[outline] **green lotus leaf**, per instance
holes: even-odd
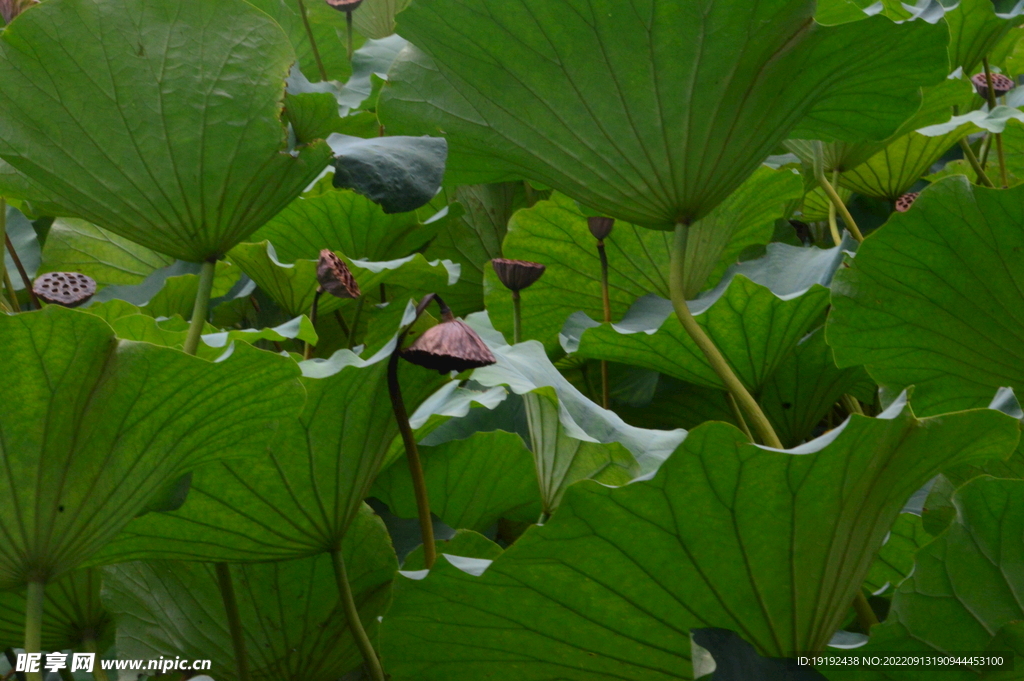
[[[315,259],[300,259],[288,264],[279,260],[273,244],[264,242],[240,244],[231,251],[230,260],[241,269],[288,314],[294,317],[309,312],[318,286]],[[399,292],[418,291],[442,291],[458,279],[458,267],[447,261],[428,261],[420,254],[385,262],[354,261],[339,253],[351,270],[364,295],[373,296],[382,284],[388,284],[393,299]],[[323,295],[319,303],[319,314],[325,314],[338,309],[351,310],[357,302]]]
[[[0,317],[0,346],[6,350],[5,384],[19,399],[0,402],[0,456],[3,460],[5,490],[0,497],[0,527],[8,540],[0,558],[0,589],[12,588],[30,581],[51,582],[86,561],[118,533],[163,485],[194,467],[226,457],[249,459],[264,450],[278,426],[294,417],[303,402],[298,370],[290,360],[238,345],[229,359],[215,364],[166,348],[115,339],[113,331],[101,318],[82,312],[50,305],[41,311]]]
[[[245,562],[283,559],[330,551],[345,538],[398,432],[388,397],[385,372],[393,343],[366,361],[347,351],[340,351],[330,360],[313,360],[301,364],[306,375],[301,380],[309,397],[299,418],[285,424],[281,437],[266,457],[242,462],[226,461],[195,469],[187,502],[175,512],[146,514],[130,523],[109,547],[94,560],[98,563],[157,558],[161,559]],[[399,375],[407,406],[412,411],[447,379],[434,372],[402,362]]]
[[[489,529],[502,517],[529,522],[536,520],[540,512],[537,481],[531,453],[518,435],[501,431],[478,433],[468,438],[420,449],[432,513],[452,528],[462,528],[483,532]],[[412,479],[407,468],[399,462],[386,470],[376,481],[372,495],[387,504],[390,511],[402,518],[415,518],[417,514]]]
[[[713,673],[713,681],[774,681],[781,678],[791,681],[828,681],[812,667],[801,665],[794,659],[780,659],[766,658],[759,655],[754,647],[732,631],[719,628],[692,629],[692,646],[694,653],[694,676],[699,678],[703,675],[700,668],[702,660],[697,657],[701,651],[711,658],[710,669]]]
[[[428,242],[434,235],[442,221],[435,221],[431,224],[422,224],[414,212],[386,215],[380,207],[368,199],[351,191],[330,191],[313,197],[297,199],[253,235],[252,241],[269,240],[274,246],[278,257],[285,263],[301,259],[316,260],[323,248],[341,251],[351,258],[375,261],[388,261],[408,256]]]
[[[473,558],[487,560],[492,560],[502,553],[502,547],[478,533],[469,530],[461,529],[456,531],[455,535],[450,539],[435,542],[437,555],[446,554],[454,556]],[[425,564],[423,546],[421,545],[412,551],[405,559],[402,566],[404,572],[411,572],[426,569]]]
[[[71,218],[58,218],[50,228],[42,254],[41,273],[56,271],[77,271],[92,277],[99,286],[114,285],[140,285],[149,275],[173,263],[174,259],[154,251],[83,220]]]
[[[335,170],[333,181],[335,187],[352,189],[377,203],[389,214],[413,211],[427,204],[437,193],[444,177],[447,154],[447,143],[444,138],[425,136],[420,137],[392,136],[367,139],[333,133],[327,140],[335,156],[333,163]]]
[[[511,219],[503,247],[503,257],[539,262],[547,266],[544,276],[522,294],[523,337],[541,340],[550,350],[557,347],[557,335],[567,318],[579,309],[599,319],[603,313],[601,269],[596,243],[578,206],[564,195],[554,194],[551,201],[540,202],[529,210],[517,212]],[[686,292],[691,298],[720,277],[746,247],[768,243],[772,239],[775,219],[781,217],[786,204],[802,195],[801,178],[791,170],[774,170],[762,167],[707,217],[692,225],[687,245]],[[673,237],[618,221],[605,243],[609,262],[609,293],[613,319],[619,319],[637,298],[651,292],[668,298],[669,262]],[[510,294],[489,270],[485,278],[485,301],[496,326],[511,337],[512,311]]]
[[[569,487],[558,513],[544,526],[531,528],[492,563],[439,560],[426,578],[398,580],[394,604],[382,631],[382,657],[393,679],[427,681],[485,674],[496,680],[690,679],[690,629],[712,626],[736,630],[763,655],[777,657],[823,649],[844,619],[883,539],[910,494],[941,469],[952,464],[1007,456],[1019,440],[1019,423],[996,410],[978,410],[919,420],[900,399],[879,418],[855,416],[828,435],[793,451],[777,451],[750,444],[737,428],[712,422],[695,429],[652,478],[614,489],[586,481]]]
[[[1015,27],[1022,23],[1020,5],[1008,14],[997,14],[997,9],[990,0],[961,0],[955,7],[946,10],[945,19],[950,31],[949,57],[951,68],[962,67],[965,74],[972,75],[981,65],[982,59],[990,54],[999,42]]]
[[[510,218],[517,210],[528,206],[523,183],[503,183],[487,185],[460,186],[452,190],[442,190],[451,215],[455,212],[454,203],[461,205],[461,211],[441,226],[436,237],[423,253],[430,259],[447,259],[461,266],[460,281],[446,293],[445,300],[456,314],[466,314],[484,309],[483,285],[485,265],[492,259],[502,257],[502,245]]]
[[[851,394],[870,404],[874,402],[874,385],[862,367],[840,369],[835,365],[831,350],[826,344],[823,329],[819,328],[800,340],[790,353],[784,357],[760,389],[759,401],[784,445],[793,447],[808,439],[829,411],[846,394]]]
[[[101,572],[92,568],[73,571],[47,586],[42,625],[42,649],[58,651],[68,649],[105,651],[114,641],[114,620],[100,602]],[[24,590],[0,592],[0,647],[20,648],[24,642],[25,608],[26,601]]]
[[[212,347],[226,347],[229,343],[237,340],[252,344],[260,340],[275,342],[280,342],[288,340],[301,340],[316,346],[318,339],[317,333],[311,321],[305,315],[301,315],[278,326],[258,329],[235,329],[209,334],[205,334],[201,337],[204,343]]]
[[[194,262],[220,256],[272,217],[314,179],[330,158],[330,149],[322,142],[290,155],[279,113],[285,78],[295,56],[283,31],[267,15],[242,0],[227,0],[216,5],[159,0],[57,0],[25,13],[0,39],[0,157],[46,190],[49,200],[64,207],[66,212],[161,253]]]
[[[355,27],[361,34],[374,39],[381,39],[395,33],[395,16],[409,4],[410,0],[365,0],[353,17]]]
[[[449,182],[470,183],[524,176],[562,192],[600,212],[638,225],[665,229],[699,220],[730,195],[787,136],[806,139],[879,140],[887,138],[920,107],[919,88],[941,82],[948,75],[946,26],[917,21],[898,25],[880,16],[832,28],[813,24],[814,3],[807,0],[772,0],[753,7],[738,0],[663,2],[648,0],[627,6],[604,0],[522,0],[503,7],[499,19],[485,0],[417,0],[399,15],[399,33],[416,45],[395,63],[378,107],[383,121],[395,134],[447,134],[453,147]],[[866,97],[872,101],[870,115],[862,107]]]
[[[874,593],[895,589],[912,572],[915,553],[933,538],[924,528],[922,518],[912,513],[901,513],[893,525],[886,540],[863,584]]]
[[[840,367],[863,365],[879,384],[896,391],[913,384],[915,404],[924,415],[988,405],[998,388],[1006,386],[1024,395],[1024,350],[1018,340],[1024,336],[1024,320],[1019,312],[1024,301],[1024,272],[1013,263],[1024,248],[1024,186],[1003,191],[971,186],[964,176],[946,178],[926,189],[908,213],[893,215],[887,224],[865,241],[850,268],[841,271],[833,284],[833,308],[827,327],[827,337]]]
[[[779,364],[820,320],[828,305],[828,284],[845,255],[842,246],[827,250],[771,244],[767,257],[733,267],[715,289],[690,303],[691,311],[749,389],[758,392]],[[654,296],[647,296],[637,301],[619,324],[600,324],[580,313],[573,315],[562,330],[563,348],[584,357],[621,362],[649,369],[706,387],[724,388],[718,375],[674,315],[670,301]]]
[[[917,552],[912,573],[896,590],[886,621],[873,629],[870,643],[856,651],[860,656],[880,651],[911,655],[915,654],[984,651],[1005,626],[1024,619],[1024,612],[1019,595],[1024,587],[1024,572],[1020,568],[1024,552],[1024,481],[981,477],[957,491],[953,498],[956,515],[946,532]],[[980,678],[977,670],[946,666],[925,668],[837,670],[831,677],[837,681],[882,681],[960,681]]]
[[[802,219],[809,222],[823,222],[828,220],[831,202],[820,187],[816,187],[805,194],[803,201],[801,205],[799,214]],[[842,186],[835,187],[844,204],[848,204],[852,195],[852,191]]]
[[[330,556],[324,554],[298,560],[230,566],[249,656],[250,676],[254,681],[307,681],[311,679],[335,679],[360,666],[362,658],[352,639],[339,599]],[[119,658],[149,660],[163,658],[211,659],[214,678],[237,681],[231,641],[213,564],[159,561],[128,563],[105,568],[103,602],[117,618],[117,649]],[[387,610],[397,563],[383,522],[364,504],[341,549],[361,619],[370,636],[375,636],[380,616]]]

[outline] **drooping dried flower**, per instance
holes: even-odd
[[[588,217],[588,225],[589,229],[594,238],[600,241],[606,239],[612,231],[615,221],[613,218],[605,217]]]
[[[536,282],[543,274],[546,269],[545,265],[538,263],[526,261],[505,259],[492,259],[492,265],[495,273],[506,288],[515,292],[521,291]]]
[[[912,192],[903,195],[896,200],[895,205],[896,212],[907,212],[919,196],[919,192]]]
[[[23,11],[32,5],[38,4],[37,0],[0,0],[0,16],[2,16],[4,23],[8,24]]]
[[[350,13],[354,11],[362,4],[363,0],[326,0],[328,5],[338,10]]]
[[[496,359],[487,346],[475,331],[462,321],[454,318],[448,308],[443,307],[441,322],[427,330],[408,348],[401,352],[401,356],[409,362],[446,374],[453,370],[461,372],[467,370],[495,364]]]
[[[1016,83],[1011,79],[1003,74],[993,73],[991,75],[993,87],[996,96],[1003,96],[1016,87]],[[985,72],[983,72],[972,76],[971,80],[975,87],[978,94],[983,98],[987,99],[988,95],[988,84]]]
[[[86,302],[95,294],[97,286],[95,281],[86,275],[75,272],[51,272],[38,277],[33,284],[33,292],[40,298],[48,303],[56,304],[68,307],[76,307]]]
[[[361,292],[357,282],[345,262],[328,249],[323,249],[320,253],[317,269],[317,278],[322,290],[338,298],[354,299],[361,297]]]

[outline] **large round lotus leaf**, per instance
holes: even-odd
[[[77,216],[155,250],[184,260],[199,261],[223,254],[274,215],[314,178],[331,157],[328,146],[322,142],[289,155],[280,115],[286,76],[295,56],[284,32],[266,15],[242,0],[183,2],[176,0],[50,0],[19,17],[0,37],[0,156],[66,213]],[[2,190],[16,196],[20,190],[4,179]]]
[[[226,361],[211,363],[176,350],[143,343],[116,340],[112,328],[98,316],[50,305],[42,311],[0,317],[0,346],[4,351],[4,397],[0,402],[0,534],[5,538],[0,553],[0,589],[8,589],[30,581],[51,582],[89,558],[172,483],[193,467],[225,457],[248,458],[264,450],[280,422],[294,420],[302,404],[303,393],[294,362],[239,343]]]
[[[948,177],[925,190],[909,212],[892,216],[887,224],[867,238],[850,266],[839,271],[832,288],[833,310],[826,330],[839,367],[863,365],[878,383],[896,391],[914,384],[914,401],[921,413],[930,415],[989,404],[999,387],[1009,387],[1024,395],[1024,268],[1020,267],[1024,244],[1024,186],[1003,190],[972,186],[964,176]]]
[[[665,229],[702,218],[743,182],[788,134],[798,138],[852,141],[887,139],[920,105],[920,87],[941,82],[948,75],[947,26],[916,21],[897,24],[881,16],[830,28],[813,23],[814,0],[635,0],[509,0],[498,5],[488,0],[416,0],[398,16],[399,33],[416,45],[396,60],[378,109],[391,134],[450,134],[449,182],[493,181],[519,175],[537,180],[600,212],[640,225]]]

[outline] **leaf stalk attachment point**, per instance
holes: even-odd
[[[186,354],[193,355],[197,353],[199,343],[207,317],[216,266],[216,258],[211,258],[203,262],[199,277],[199,283],[194,306],[191,322],[183,349]]]
[[[750,419],[755,430],[764,444],[770,447],[782,449],[782,444],[765,414],[735,373],[721,352],[695,319],[689,309],[685,295],[685,259],[689,227],[681,223],[676,225],[674,245],[671,257],[669,286],[673,308],[683,328],[704,354],[712,368],[722,381],[727,390]]]
[[[353,637],[361,653],[370,676],[373,681],[385,681],[385,677],[380,660],[362,624],[348,577],[344,560],[340,548],[331,551],[333,566],[342,605]]]
[[[243,630],[229,565],[225,563],[217,563],[215,567],[218,584],[225,610],[234,653],[238,681],[249,681],[250,677],[249,673],[248,662]]]

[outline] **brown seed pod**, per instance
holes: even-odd
[[[588,226],[591,233],[596,240],[603,240],[609,236],[616,221],[612,218],[606,217],[588,217]]]
[[[423,333],[411,346],[401,352],[401,356],[409,362],[446,374],[453,370],[462,371],[495,364],[496,360],[490,350],[474,330],[462,321],[452,317],[450,310],[443,313],[441,322]]]
[[[895,210],[902,213],[907,212],[919,196],[919,192],[913,192],[902,195],[895,203]]]
[[[337,10],[351,13],[357,9],[362,4],[363,0],[326,0],[328,5]]]
[[[51,272],[38,277],[33,284],[32,290],[40,298],[48,303],[56,304],[68,307],[76,307],[87,301],[95,294],[97,286],[93,279],[83,274],[75,272]]]
[[[361,297],[361,292],[357,282],[345,262],[328,249],[323,249],[320,253],[317,269],[317,278],[322,290],[327,292],[336,297],[348,299],[353,299]]]
[[[512,291],[517,292],[530,286],[540,278],[546,269],[545,265],[538,263],[518,260],[500,259],[492,259],[492,265],[495,273],[504,286]]]
[[[1016,87],[1016,82],[1003,74],[991,73],[993,88],[996,96],[1003,96]],[[988,95],[988,84],[986,76],[984,72],[971,76],[971,80],[975,87],[978,94],[983,98],[987,99]]]

